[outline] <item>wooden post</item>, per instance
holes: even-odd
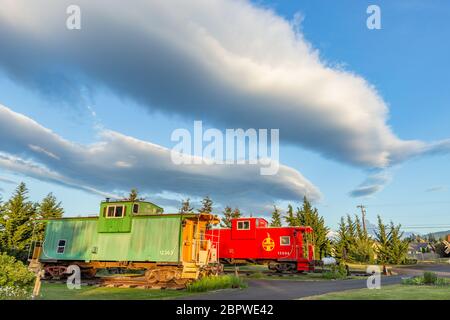
[[[41,276],[43,276],[43,274],[44,270],[40,270],[40,268],[36,274],[36,278],[34,287],[32,295],[32,299],[34,300],[35,298],[39,296],[41,285]]]

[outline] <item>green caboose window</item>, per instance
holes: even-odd
[[[123,218],[125,215],[126,208],[122,205],[118,205],[116,206],[108,206],[107,209],[107,213],[106,218]]]
[[[66,242],[67,241],[62,239],[58,241],[57,252],[59,254],[63,254],[65,250]]]
[[[107,217],[114,217],[115,213],[115,207],[113,206],[111,206],[107,208]]]

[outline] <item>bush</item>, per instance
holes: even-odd
[[[443,286],[450,285],[450,280],[445,278],[438,278],[436,274],[432,272],[425,272],[423,276],[414,277],[405,279],[402,280],[402,284],[409,285],[430,285]]]
[[[414,277],[410,278],[402,279],[402,284],[409,285],[423,285],[424,283],[424,278],[422,277]]]
[[[212,276],[204,277],[192,283],[187,286],[187,290],[191,292],[203,292],[207,291],[214,290],[229,288],[243,288],[247,287],[246,283],[240,278],[235,276],[226,275],[222,276]]]
[[[424,277],[424,283],[428,285],[435,284],[436,284],[438,278],[436,274],[437,273],[431,272],[424,272],[423,279]]]
[[[21,261],[17,261],[14,257],[8,256],[5,252],[0,255],[0,299],[26,299],[31,297],[31,293],[35,277],[34,273],[28,270],[28,269]]]

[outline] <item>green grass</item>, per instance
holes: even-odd
[[[42,283],[41,292],[39,299],[46,300],[137,300],[160,299],[169,299],[193,294],[184,290],[168,290],[125,288],[109,288],[105,287],[83,286],[79,289],[68,289],[66,285],[64,284]]]
[[[228,275],[222,276],[215,276],[205,277],[199,280],[188,285],[187,290],[189,292],[203,292],[221,289],[232,288],[245,288],[248,286],[243,279],[239,277]]]
[[[330,293],[322,295],[309,297],[304,299],[311,300],[450,300],[450,286],[419,286],[397,285],[390,285],[388,286],[382,286],[381,289],[361,289]]]

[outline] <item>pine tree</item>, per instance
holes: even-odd
[[[378,215],[377,220],[378,218],[378,228],[375,232],[377,243],[376,253],[377,255],[377,260],[379,264],[385,264],[389,263],[390,260],[389,255],[389,241],[390,235],[380,216]]]
[[[288,226],[297,226],[299,225],[297,219],[294,214],[294,211],[292,205],[289,204],[288,207],[288,209],[286,213],[285,220]]]
[[[40,203],[37,208],[37,217],[40,219],[56,218],[60,218],[64,215],[64,210],[61,205],[61,201],[59,203],[53,193],[49,193]],[[32,240],[42,241],[44,238],[45,224],[36,220],[35,234],[35,238]]]
[[[203,213],[211,213],[212,211],[213,205],[213,201],[208,197],[210,196],[206,196],[201,202],[202,206],[198,211],[198,212]]]
[[[407,256],[409,241],[406,239],[402,239],[403,233],[404,232],[400,232],[401,225],[395,225],[392,221],[390,224],[389,251],[389,263],[394,264],[400,264],[404,262]]]
[[[132,188],[127,199],[127,200],[131,201],[135,201],[138,200],[138,190],[136,188]]]
[[[194,209],[193,210],[193,206],[192,208],[190,204],[190,200],[188,197],[187,199],[182,201],[182,204],[179,210],[180,215],[181,214],[185,214],[192,213]]]
[[[275,206],[274,207],[274,211],[272,213],[272,219],[270,225],[270,226],[275,227],[281,227],[281,214],[279,209]]]
[[[349,241],[348,242],[347,231],[348,229],[343,216],[341,219],[338,228],[338,234],[337,238],[333,243],[333,249],[335,257],[343,262],[348,261]]]
[[[20,183],[12,196],[4,205],[3,210],[3,214],[0,220],[0,224],[3,228],[0,241],[2,249],[21,260],[26,260],[27,256],[27,252],[26,250],[30,243],[33,232],[33,221],[36,217],[36,204],[28,200],[28,190],[24,183]]]
[[[236,207],[233,211],[232,216],[233,220],[235,218],[237,218],[241,217],[241,213],[239,208]]]
[[[223,212],[223,217],[221,220],[221,224],[220,222],[221,227],[227,228],[231,228],[231,220],[233,217],[233,212],[231,207],[227,206],[226,206]]]
[[[302,208],[297,208],[296,218],[298,225],[310,226],[313,230],[313,233],[311,235],[307,235],[309,241],[314,245],[315,249],[315,259],[320,259],[324,256],[329,253],[331,249],[331,245],[328,236],[329,228],[325,224],[324,218],[319,215],[317,208],[313,208],[313,207],[306,197],[304,197]]]
[[[362,226],[361,221],[357,215],[355,215],[355,222],[354,222],[356,230],[356,239],[354,243],[354,248],[352,254],[351,254],[354,261],[358,262],[367,263],[373,263],[374,259],[374,243],[372,239],[368,236],[367,231]]]

